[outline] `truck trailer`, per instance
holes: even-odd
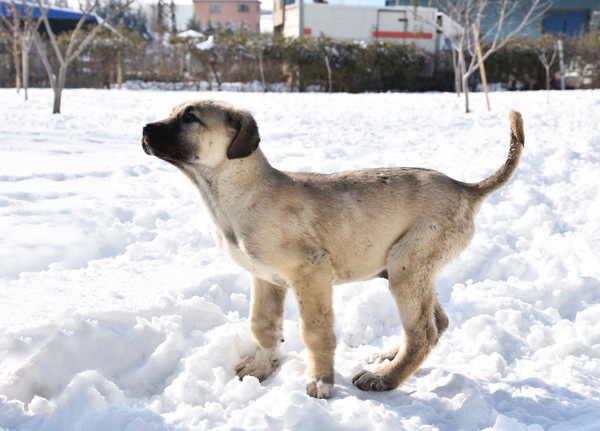
[[[317,38],[321,35],[335,39],[344,39],[369,42],[376,41],[390,41],[401,44],[413,44],[431,53],[450,48],[450,42],[447,38],[446,34],[455,34],[461,31],[461,26],[435,8],[403,6],[383,7],[375,7],[336,5],[300,1],[283,6],[279,12],[274,14],[274,26],[277,31],[288,37],[313,36]]]

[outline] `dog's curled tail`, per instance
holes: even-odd
[[[523,121],[520,113],[514,110],[509,113],[510,123],[510,147],[508,156],[503,166],[498,169],[492,176],[478,183],[472,184],[472,190],[474,194],[482,199],[493,193],[505,185],[510,179],[514,173],[518,165],[524,145],[524,140]]]

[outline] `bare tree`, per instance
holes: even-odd
[[[460,29],[453,28],[434,23],[439,31],[443,33],[451,43],[455,68],[455,82],[458,93],[463,92],[465,96],[465,111],[469,112],[468,80],[486,59],[503,47],[512,39],[521,33],[530,24],[540,19],[550,5],[549,0],[526,0],[522,1],[506,0],[429,0],[429,6],[438,9],[460,25]],[[482,42],[482,51],[479,59],[476,53],[477,45],[473,28],[479,29],[479,37]]]
[[[42,18],[49,40],[52,49],[58,63],[58,71],[55,70],[49,58],[48,53],[43,47],[38,33],[34,33],[34,44],[40,56],[54,93],[53,114],[60,113],[62,91],[65,87],[68,68],[71,63],[80,56],[82,52],[86,49],[101,29],[113,18],[120,12],[131,4],[135,0],[127,0],[119,7],[113,10],[110,15],[104,19],[96,17],[98,24],[90,31],[86,33],[83,30],[90,17],[99,5],[99,0],[94,0],[85,7],[80,2],[80,8],[82,15],[77,23],[75,28],[70,34],[66,44],[66,48],[62,49],[53,30],[52,30],[48,16],[49,5],[42,2],[45,0],[36,0],[40,9]]]
[[[554,63],[557,58],[558,53],[558,49],[557,42],[553,36],[549,34],[545,34],[539,39],[537,53],[538,58],[544,67],[546,74],[546,87],[548,94],[548,99],[549,101],[550,79],[550,69]]]
[[[18,94],[20,90],[22,82],[21,67],[19,55],[20,49],[21,29],[21,25],[18,12],[14,9],[16,9],[12,3],[8,12],[12,12],[12,20],[8,13],[6,17],[4,14],[0,14],[0,19],[2,23],[0,29],[5,30],[7,36],[11,43],[11,47],[14,67],[15,67],[15,87]]]
[[[31,49],[34,35],[37,31],[41,21],[41,17],[34,17],[34,8],[31,3],[28,3],[24,0],[20,3],[10,0],[10,11],[13,17],[0,16],[1,21],[4,27],[9,30],[7,34],[12,43],[12,52],[15,69],[15,85],[18,92],[23,87],[25,100],[28,100],[29,70],[29,62]]]

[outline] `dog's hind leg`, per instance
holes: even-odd
[[[437,299],[434,308],[434,316],[437,329],[438,333],[438,339],[440,338],[449,326],[449,319],[441,305]]]
[[[448,318],[440,303],[436,301],[434,308],[434,316],[436,325],[438,332],[438,337],[441,337],[442,333],[447,329],[449,322]],[[387,351],[383,352],[374,354],[366,361],[370,364],[379,364],[384,362],[387,360],[392,361],[396,357],[400,350],[400,347],[395,347]]]
[[[262,381],[272,373],[278,365],[278,353],[279,347],[283,341],[283,327],[284,305],[287,288],[282,287],[272,284],[260,279],[253,278],[250,320],[251,331],[258,344],[259,348],[254,357],[250,357],[239,363],[235,370],[240,379],[248,375],[256,377]]]
[[[393,350],[381,356],[380,359],[390,359],[389,363],[385,364],[374,372],[363,371],[353,378],[353,383],[362,390],[373,391],[382,391],[396,388],[419,368],[432,348],[436,345],[441,334],[448,327],[448,319],[436,298],[435,283],[436,273],[440,266],[438,248],[428,241],[423,241],[423,236],[418,232],[404,236],[388,253],[388,267],[390,288],[399,309],[404,333],[404,345],[402,349]],[[420,237],[420,242],[414,239]]]

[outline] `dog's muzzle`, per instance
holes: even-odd
[[[146,124],[143,128],[142,140],[141,141],[144,152],[149,155],[155,155],[151,146],[148,142],[148,134],[153,130],[154,126],[151,124]]]
[[[149,155],[153,155],[153,153],[152,149],[148,143],[147,144],[146,139],[144,136],[142,139],[142,147],[145,153]]]
[[[193,158],[193,150],[181,143],[177,142],[178,128],[169,123],[158,122],[146,124],[143,128],[142,141],[142,148],[146,154],[157,157],[171,163],[176,163],[185,162]]]

